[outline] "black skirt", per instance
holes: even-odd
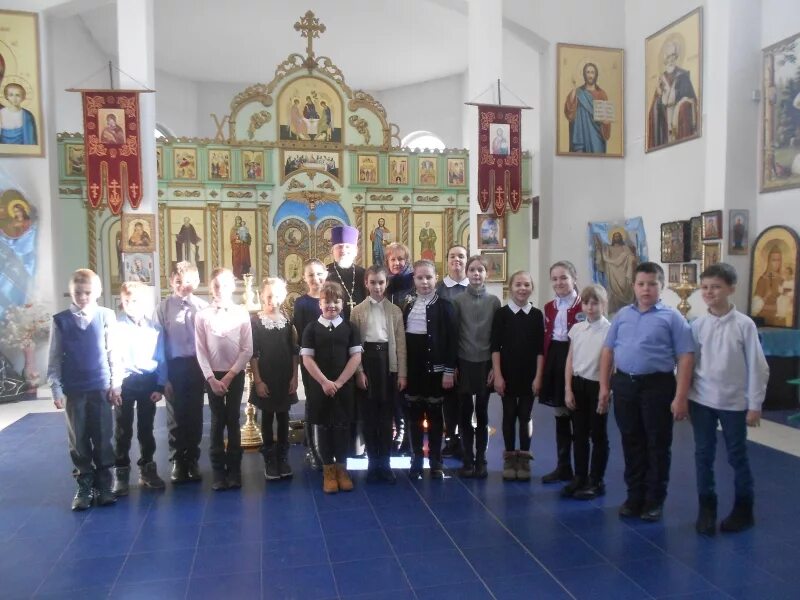
[[[560,341],[552,340],[548,349],[543,371],[542,388],[539,399],[542,404],[554,407],[565,407],[565,367],[570,345],[569,341]]]
[[[406,333],[406,339],[408,372],[406,396],[410,401],[423,398],[442,398],[444,393],[441,385],[443,373],[429,373],[427,360],[428,354],[428,334],[414,334]]]

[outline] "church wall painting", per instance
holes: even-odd
[[[367,212],[365,216],[365,230],[361,236],[364,248],[362,253],[364,266],[377,265],[385,265],[385,248],[392,242],[402,242],[399,230],[399,212]]]
[[[2,96],[0,100],[0,118],[4,122],[3,131],[0,135],[0,155],[19,156],[44,156],[41,99],[40,66],[40,53],[38,37],[38,17],[36,13],[9,11],[2,10],[0,14],[0,89]]]
[[[690,256],[691,260],[702,260],[702,219],[699,215],[690,219],[691,251]]]
[[[465,164],[466,162],[464,158],[447,158],[447,185],[455,187],[462,187],[466,185],[466,168]]]
[[[702,75],[703,53],[702,43],[703,15],[701,6],[677,20],[647,38],[645,44],[645,151],[648,152],[700,137],[702,132],[701,120],[702,110]]]
[[[497,250],[505,248],[506,234],[505,217],[499,217],[493,214],[477,214],[477,220],[478,242],[478,249],[483,250]]]
[[[207,280],[207,249],[210,245],[207,239],[205,212],[204,208],[168,208],[167,248],[163,249],[169,258],[168,270],[171,272],[177,262],[185,260],[194,264],[198,268],[201,284],[205,284]]]
[[[341,162],[341,153],[333,151],[309,150],[281,150],[281,161],[283,172],[281,184],[295,174],[305,172],[311,174],[324,173],[333,178],[336,182],[340,182]]]
[[[122,256],[122,261],[124,272],[124,282],[140,282],[149,285],[154,285],[154,255],[151,253],[143,253],[139,252],[129,253],[125,252]]]
[[[230,150],[209,149],[208,154],[207,177],[211,180],[231,180],[231,154]]]
[[[709,267],[722,261],[722,243],[718,241],[703,242],[703,258],[702,260],[703,272]]]
[[[774,226],[766,229],[756,239],[751,260],[750,313],[751,317],[763,319],[765,326],[795,328],[798,324],[798,305],[797,298],[798,276],[797,267],[800,260],[800,241],[795,231],[785,226]]]
[[[486,251],[481,254],[488,264],[486,281],[493,283],[506,283],[507,277],[507,251]]]
[[[556,153],[563,156],[624,157],[624,53],[622,49],[566,44],[557,44],[557,90],[556,107],[557,141]]]
[[[443,213],[413,212],[412,216],[413,220],[411,245],[412,261],[426,259],[435,263],[439,277],[443,277],[443,266],[446,261],[445,252]]]
[[[635,217],[622,221],[600,222],[590,222],[588,228],[588,239],[591,280],[604,286],[609,294],[609,314],[613,314],[626,305],[633,302],[633,282],[635,265],[648,260],[647,241],[642,217]]]
[[[256,213],[255,209],[222,209],[221,213],[222,217],[222,225],[220,238],[222,247],[222,266],[232,270],[236,279],[241,279],[244,274],[254,274],[258,272],[257,267],[258,250],[259,246],[256,242],[257,238]]]
[[[127,253],[136,252],[142,252],[146,253],[155,252],[156,248],[155,215],[151,214],[131,213],[122,213],[122,251]]]
[[[424,186],[434,186],[438,185],[438,157],[434,156],[419,156],[417,159],[417,185]]]
[[[287,84],[281,92],[278,101],[279,127],[279,140],[286,141],[342,142],[343,105],[340,95],[328,82],[316,77],[300,77]]]
[[[368,154],[367,155],[359,154],[357,157],[357,167],[356,180],[358,184],[373,185],[380,183],[378,167],[378,155]]]
[[[242,172],[241,176],[243,180],[252,181],[265,181],[266,166],[264,151],[258,150],[243,150],[241,154],[241,166]]]
[[[399,185],[408,185],[408,178],[409,168],[408,157],[390,156],[388,160],[388,180],[390,184]]]
[[[761,156],[761,192],[769,192],[800,187],[800,68],[800,32],[764,49],[762,53],[762,141],[760,150]]]
[[[722,226],[723,226],[722,210],[715,210],[701,213],[702,225],[702,241],[713,240],[722,238],[723,232]]]
[[[174,147],[173,154],[174,161],[173,166],[175,179],[190,180],[197,180],[197,153],[195,148]]]
[[[76,177],[80,178],[85,177],[85,148],[83,144],[65,144],[64,154],[65,156],[65,177]]]
[[[731,209],[729,212],[729,237],[728,254],[733,255],[745,255],[749,254],[750,247],[749,240],[749,211],[745,209]]]

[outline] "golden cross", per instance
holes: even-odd
[[[315,55],[313,49],[313,39],[326,31],[326,26],[320,22],[318,18],[314,15],[313,11],[309,10],[305,14],[299,21],[294,24],[295,31],[301,31],[301,37],[307,38],[307,61],[313,61]]]

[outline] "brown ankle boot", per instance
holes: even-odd
[[[519,451],[517,456],[516,475],[517,480],[524,481],[529,481],[531,478],[531,467],[530,462],[534,459],[530,451]]]
[[[345,492],[352,491],[354,487],[353,483],[346,469],[346,465],[338,462],[335,466],[335,475],[339,490]]]
[[[337,481],[336,466],[332,464],[330,465],[323,465],[323,491],[326,493],[337,493],[339,490],[339,485]]]

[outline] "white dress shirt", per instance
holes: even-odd
[[[599,381],[599,370],[601,353],[606,336],[611,325],[604,316],[593,322],[587,321],[576,323],[569,332],[571,342],[573,374],[591,381]]]

